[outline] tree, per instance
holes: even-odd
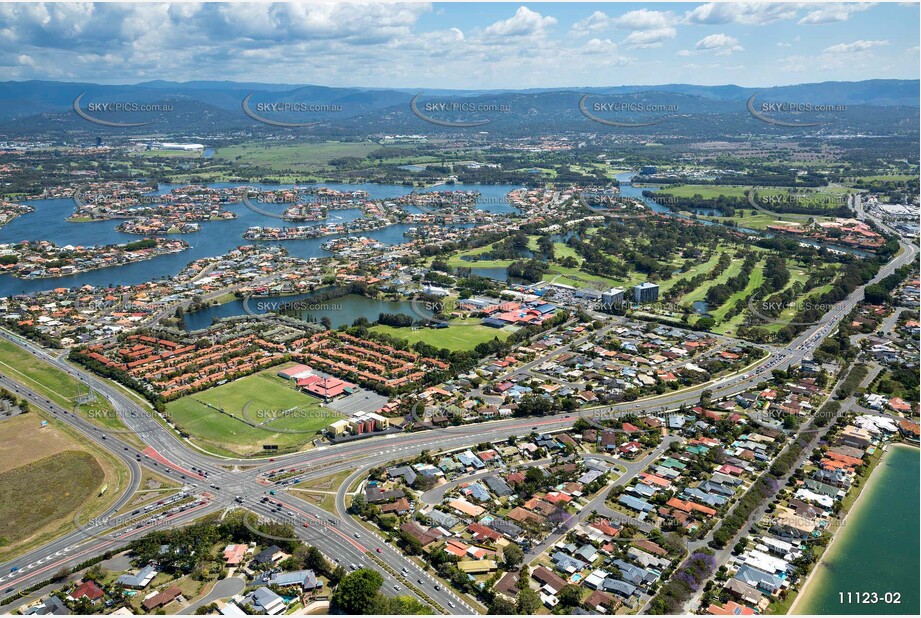
[[[55,583],[63,581],[70,575],[71,571],[67,567],[63,567],[52,577],[51,581],[55,582]]]
[[[367,505],[366,499],[363,494],[359,493],[353,497],[352,502],[349,509],[354,514],[362,515]]]
[[[561,590],[558,596],[560,603],[567,607],[576,607],[580,605],[582,597],[581,589],[577,586],[570,584],[568,584]]]
[[[318,548],[311,546],[306,549],[304,556],[304,563],[306,567],[322,574],[329,573],[329,563],[326,558]]]
[[[434,612],[428,605],[410,596],[397,596],[389,599],[381,595],[381,605],[379,613],[383,614],[398,615],[432,615]]]
[[[331,586],[335,586],[346,576],[347,572],[343,566],[339,565],[332,572],[329,577],[329,582]]]
[[[705,408],[709,407],[712,401],[712,390],[706,389],[702,391],[699,402],[701,406]]]
[[[333,606],[342,613],[360,615],[376,614],[378,607],[378,592],[384,581],[383,576],[375,570],[363,568],[348,574],[340,581],[333,594],[331,601]]]
[[[516,605],[519,614],[528,615],[535,615],[542,605],[539,595],[532,589],[528,586],[524,586],[519,592]]]
[[[516,613],[517,609],[515,604],[503,597],[497,595],[490,604],[488,608],[488,615],[512,615]]]
[[[506,570],[512,571],[517,569],[518,566],[523,562],[524,554],[520,547],[514,543],[509,543],[503,550],[503,559]]]

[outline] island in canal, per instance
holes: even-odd
[[[184,234],[198,232],[201,227],[199,223],[195,222],[190,222],[163,217],[150,217],[124,221],[114,228],[119,232],[144,236],[172,234]]]
[[[67,245],[62,247],[48,241],[29,241],[13,244],[0,244],[0,273],[10,274],[20,279],[31,279],[63,277],[89,271],[118,266],[150,259],[163,255],[184,251],[191,246],[184,241],[160,238],[148,238],[129,243],[107,245],[79,246]]]

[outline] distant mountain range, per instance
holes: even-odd
[[[206,134],[240,130],[275,131],[279,128],[259,123],[245,114],[241,103],[251,93],[250,109],[261,117],[288,122],[319,122],[312,132],[330,134],[388,132],[455,132],[459,129],[421,121],[409,106],[418,89],[341,88],[218,81],[171,82],[153,81],[130,85],[103,85],[88,83],[42,81],[0,82],[0,135],[15,136],[63,131],[103,133],[128,131],[91,124],[73,112],[74,99],[82,94],[80,109],[88,109],[89,104],[122,103],[170,105],[170,112],[99,112],[93,116],[115,122],[152,121],[143,131],[152,134]],[[667,119],[647,130],[651,133],[674,131],[677,122],[685,135],[716,127],[729,132],[771,131],[771,126],[753,119],[744,105],[752,95],[758,95],[758,102],[791,102],[846,106],[848,110],[829,115],[808,117],[829,120],[829,129],[884,133],[918,133],[919,80],[869,80],[857,82],[831,82],[759,88],[681,84],[514,90],[424,90],[417,105],[427,116],[453,121],[490,119],[484,130],[515,134],[548,129],[586,131],[604,128],[584,116],[578,105],[582,95],[589,95],[589,106],[609,101],[638,107],[669,106],[673,113],[632,112],[628,115],[596,115],[639,122]],[[470,103],[488,108],[504,109],[506,113],[446,112],[437,109],[437,102]],[[272,111],[271,104],[319,107],[326,111],[304,113]]]

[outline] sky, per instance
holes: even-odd
[[[919,4],[915,3],[392,3],[377,4],[237,2],[231,3],[0,3],[0,81],[37,79],[105,83],[134,83],[158,79],[173,81],[216,80],[386,88],[507,89],[683,83],[756,87],[828,81],[851,81],[882,78],[919,79]]]

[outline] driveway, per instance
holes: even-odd
[[[229,598],[238,594],[244,590],[245,586],[245,580],[239,577],[229,577],[216,583],[209,594],[179,611],[178,614],[185,615],[193,614],[200,607],[219,600]]]

